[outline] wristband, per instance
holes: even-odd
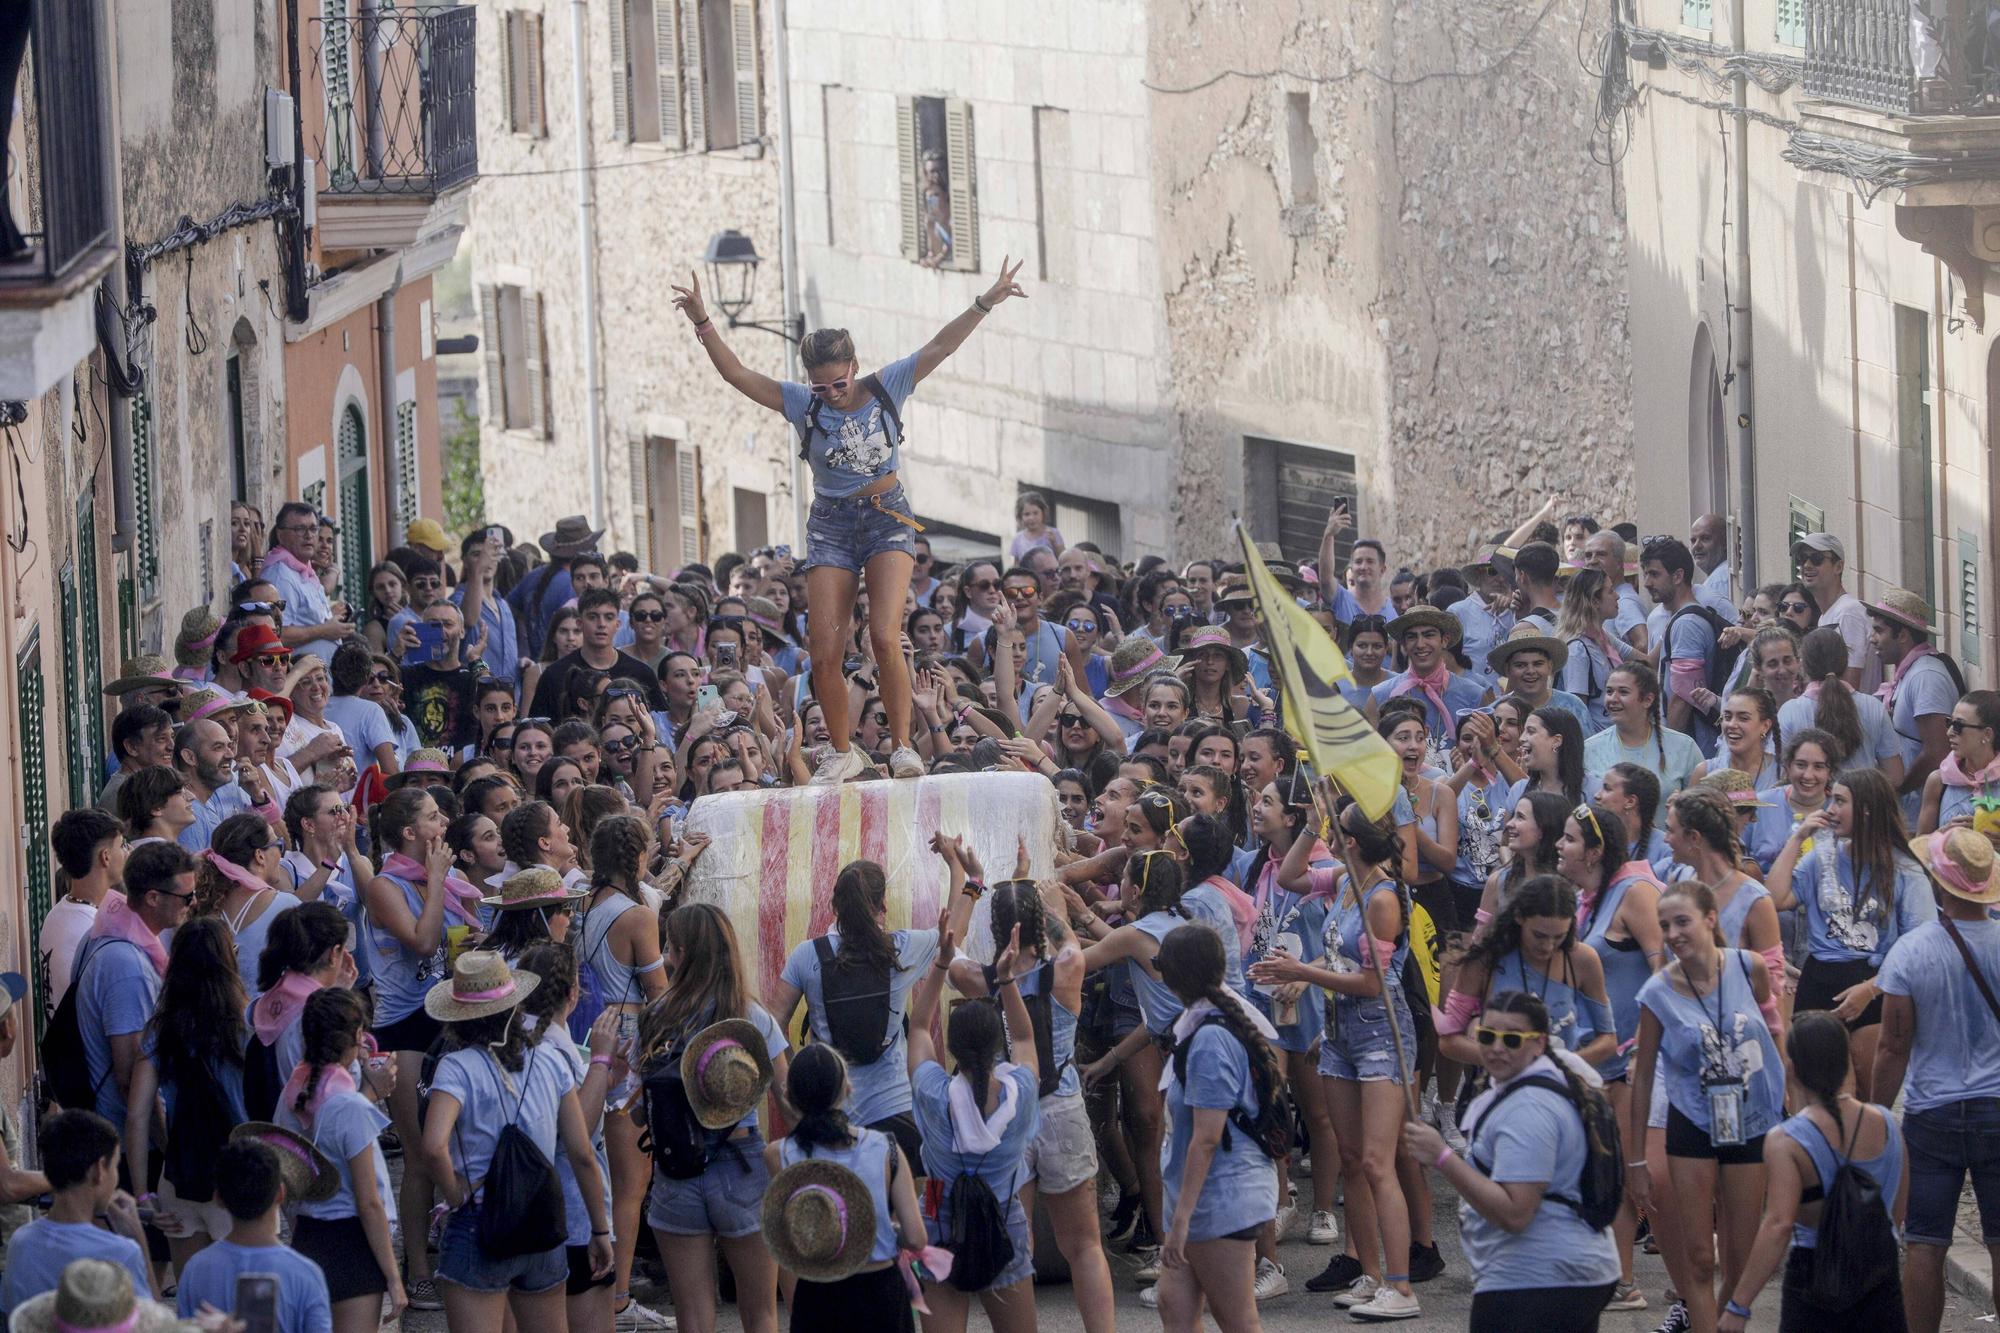
[[[614,1234],[609,1230],[597,1230],[593,1229],[591,1233],[592,1237],[609,1237]]]
[[[1433,1162],[1434,1169],[1442,1170],[1447,1161],[1453,1159],[1456,1155],[1451,1146],[1445,1145]]]
[[[606,1054],[593,1055],[589,1063],[592,1066],[602,1066],[608,1068],[613,1064],[613,1057]]]
[[[976,902],[986,891],[986,886],[978,880],[968,879],[961,891]]]
[[[983,315],[991,314],[992,307],[985,305],[980,296],[974,295],[972,302],[973,307]]]
[[[694,325],[694,332],[699,339],[714,330],[712,319],[706,318]]]
[[[336,861],[321,861],[319,864],[321,868],[330,872],[338,872],[340,869],[340,863]]]
[[[1725,1312],[1747,1320],[1752,1316],[1752,1311],[1747,1307],[1742,1305],[1732,1298],[1727,1301],[1724,1308]]]
[[[134,1201],[136,1205],[143,1205],[157,1200],[157,1194],[153,1192],[148,1192],[138,1196]]]
[[[1647,1167],[1648,1163],[1642,1160],[1634,1162],[1629,1161],[1625,1163],[1626,1169],[1642,1169]]]

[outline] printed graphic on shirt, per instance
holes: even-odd
[[[1502,826],[1505,820],[1505,812],[1493,808],[1483,792],[1475,792],[1461,822],[1460,845],[1469,867],[1482,881],[1498,867],[1500,859]]]
[[[860,413],[842,418],[838,427],[829,433],[825,461],[829,467],[842,471],[865,475],[876,474],[887,464],[891,453],[891,444],[881,408],[878,402],[871,405],[865,414]]]
[[[1712,1024],[1704,1020],[1700,1025],[1701,1058],[1700,1079],[1705,1084],[1745,1081],[1762,1070],[1762,1047],[1756,1033],[1750,1029],[1751,1015],[1740,1011],[1728,1016],[1726,1022],[1731,1032],[1727,1042]]]
[[[1838,851],[1830,846],[1820,858],[1818,897],[1828,936],[1837,944],[1853,952],[1873,954],[1879,948],[1880,928],[1886,916],[1885,904],[1878,900],[1872,901],[1865,913],[1859,909],[1854,896],[1840,879],[1837,872]]]

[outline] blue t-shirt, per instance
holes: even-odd
[[[838,500],[855,494],[877,478],[899,469],[900,434],[892,429],[881,404],[870,397],[855,412],[844,412],[823,401],[819,404],[818,427],[812,431],[808,444],[815,496]],[[916,385],[916,353],[881,368],[876,374],[899,416]],[[814,398],[806,383],[782,382],[783,414],[796,428],[805,428]]]
[[[558,1154],[558,1112],[562,1098],[576,1087],[572,1069],[560,1050],[540,1044],[529,1048],[522,1071],[504,1071],[486,1049],[452,1051],[438,1063],[431,1092],[450,1094],[462,1107],[449,1140],[453,1165],[476,1187],[483,1181],[502,1129],[510,1123],[518,1125],[552,1163]]]
[[[591,1229],[587,1205],[567,1152],[556,1155],[555,1165],[563,1196],[567,1229],[565,1245],[575,1247],[588,1247]],[[549,1028],[542,1041],[562,1053],[579,1090],[588,1071],[587,1053],[576,1046],[564,1023],[556,1023]],[[612,1216],[611,1178],[603,1132],[604,1115],[601,1108],[597,1121],[586,1125],[598,1167],[604,1216]]]
[[[1459,621],[1462,632],[1461,649],[1473,665],[1469,674],[1489,688],[1496,686],[1499,678],[1486,662],[1490,651],[1506,638],[1514,625],[1513,612],[1507,611],[1495,616],[1488,608],[1483,597],[1469,596],[1447,608],[1447,612]]]
[[[1883,993],[1910,997],[1915,1014],[1915,1027],[1903,1089],[1905,1112],[1920,1112],[1954,1102],[1980,1098],[2000,1098],[2000,1031],[1942,922],[1921,925],[1893,943],[1876,980]],[[2000,981],[2000,921],[1953,921],[1990,985]]]
[[[4,1274],[0,1276],[0,1311],[11,1312],[33,1297],[57,1289],[65,1265],[78,1258],[95,1258],[118,1264],[131,1273],[135,1291],[143,1298],[152,1291],[148,1260],[133,1240],[94,1225],[58,1222],[42,1216],[13,1233],[6,1246]]]
[[[89,1076],[96,1089],[95,1110],[122,1131],[126,1114],[125,1098],[112,1072],[111,1037],[140,1034],[154,1013],[161,981],[149,958],[134,944],[101,938],[86,940],[79,953],[78,1020]]]
[[[1901,742],[1883,704],[1874,695],[1853,691],[1853,698],[1860,726],[1861,744],[1836,768],[1836,773],[1858,768],[1879,767],[1883,760],[1902,755]],[[1779,729],[1787,738],[1804,729],[1817,726],[1818,700],[1802,695],[1781,705],[1778,714]]]
[[[277,1327],[285,1333],[331,1333],[332,1323],[328,1286],[323,1272],[315,1262],[284,1245],[250,1247],[219,1239],[189,1260],[179,1277],[177,1307],[182,1319],[194,1319],[204,1304],[227,1313],[235,1313],[237,1276],[244,1274],[268,1274],[276,1276],[278,1286]]]
[[[951,1078],[936,1061],[926,1061],[910,1074],[914,1094],[912,1109],[923,1143],[922,1157],[925,1175],[948,1181],[969,1170],[984,1179],[1010,1216],[1021,1209],[1017,1194],[1026,1177],[1025,1154],[1038,1129],[1039,1109],[1037,1078],[1018,1065],[1009,1072],[1015,1088],[1016,1112],[993,1149],[983,1155],[960,1154],[950,1116],[948,1092]]]
[[[1475,1279],[1475,1292],[1595,1286],[1617,1281],[1620,1262],[1609,1230],[1593,1230],[1573,1208],[1544,1195],[1529,1226],[1511,1233],[1490,1222],[1465,1202],[1460,1204],[1461,1242]],[[1476,1100],[1466,1118],[1471,1130],[1468,1157],[1490,1179],[1499,1183],[1545,1183],[1549,1191],[1577,1198],[1587,1151],[1581,1117],[1566,1095],[1534,1086],[1516,1091],[1503,1102]],[[1545,1056],[1522,1071],[1562,1079],[1562,1074]]]
[[[214,789],[206,800],[190,798],[194,821],[176,837],[178,844],[191,854],[198,854],[210,848],[215,829],[225,820],[234,815],[250,811],[253,807],[247,793],[233,780]]]
[[[1850,845],[1846,840],[1816,839],[1815,849],[1798,859],[1792,877],[1792,891],[1807,914],[1809,956],[1824,961],[1866,961],[1879,968],[1889,950],[1899,937],[1938,917],[1929,877],[1908,854],[1897,853],[1893,903],[1885,903],[1878,885],[1865,906],[1860,903]],[[1838,847],[1829,875],[1824,860],[1832,847]]]
[[[1169,1058],[1166,1102],[1171,1118],[1161,1152],[1164,1218],[1174,1218],[1194,1127],[1194,1110],[1239,1110],[1254,1119],[1258,1110],[1256,1090],[1247,1052],[1233,1034],[1219,1024],[1199,1026],[1190,1040],[1185,1085],[1173,1076],[1173,1061]],[[1189,1224],[1190,1241],[1213,1240],[1265,1222],[1276,1214],[1277,1185],[1274,1162],[1239,1130],[1225,1126],[1224,1144],[1215,1150]]]
[[[356,764],[363,769],[377,760],[377,747],[385,743],[396,746],[399,736],[381,705],[358,695],[335,695],[328,698],[324,707],[325,720],[337,727],[353,750]]]
[[[273,1122],[308,1137],[335,1165],[339,1181],[338,1190],[324,1201],[298,1203],[299,1214],[329,1221],[358,1216],[352,1173],[352,1160],[365,1151],[371,1160],[378,1198],[393,1220],[397,1204],[391,1179],[377,1139],[392,1121],[381,1109],[359,1092],[343,1092],[328,1099],[318,1110],[309,1128],[301,1121],[291,1101],[281,1099]]]
[[[850,1101],[849,1116],[854,1123],[868,1126],[911,1109],[911,1088],[902,1023],[908,994],[936,958],[938,938],[935,931],[898,930],[890,935],[899,963],[890,975],[888,1025],[892,1043],[875,1061],[865,1065],[849,1064]],[[803,941],[787,959],[780,978],[803,995],[815,1039],[826,1043],[833,1040],[825,1011],[820,962],[813,940]],[[829,932],[826,936],[838,956],[839,932]]]
[[[1213,929],[1223,941],[1225,958],[1225,983],[1230,989],[1241,992],[1245,986],[1240,937],[1229,902],[1220,889],[1206,880],[1185,890],[1180,902],[1182,911],[1192,920],[1203,923]]]

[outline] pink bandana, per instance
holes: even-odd
[[[317,583],[318,574],[312,567],[281,546],[273,545],[265,555],[265,565],[274,563],[290,569]]]
[[[1444,691],[1450,683],[1451,673],[1442,658],[1433,671],[1425,675],[1419,675],[1414,668],[1408,669],[1397,679],[1390,692],[1392,699],[1421,688],[1434,708],[1436,716],[1449,720],[1452,715],[1444,700]]]
[[[1935,655],[1937,650],[1928,640],[1917,643],[1896,667],[1890,678],[1877,688],[1876,695],[1884,704],[1892,709],[1896,689],[1902,678],[1923,657]]]
[[[319,1109],[334,1096],[356,1090],[356,1084],[346,1067],[334,1065],[323,1066],[319,1083],[304,1110],[298,1113],[301,1123],[309,1129]],[[313,1068],[309,1061],[301,1061],[290,1074],[279,1096],[277,1104],[296,1108],[298,1099],[311,1077]]]
[[[478,926],[481,891],[466,880],[454,873],[446,876],[447,910],[460,917],[466,924]],[[424,864],[401,852],[392,852],[381,864],[379,872],[421,885],[427,882],[428,871]]]
[[[267,1045],[275,1045],[279,1036],[301,1012],[309,997],[321,988],[321,984],[308,976],[294,971],[287,971],[276,985],[257,999],[252,1008],[252,1018],[257,1037]]]
[[[101,904],[88,938],[103,938],[122,939],[139,947],[147,956],[156,972],[163,977],[167,964],[167,951],[158,936],[130,906],[124,894],[115,892],[106,895]]]
[[[1997,757],[1977,773],[1969,775],[1964,771],[1955,754],[1948,754],[1939,766],[1938,772],[1944,785],[1968,788],[1979,787],[2000,781],[2000,757]]]

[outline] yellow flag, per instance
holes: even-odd
[[[1401,761],[1369,723],[1338,691],[1337,682],[1353,679],[1342,652],[1317,621],[1276,582],[1240,522],[1235,526],[1243,549],[1247,579],[1256,601],[1274,681],[1282,695],[1286,729],[1301,742],[1315,771],[1338,781],[1357,801],[1369,817],[1378,820],[1390,812],[1401,781]]]

